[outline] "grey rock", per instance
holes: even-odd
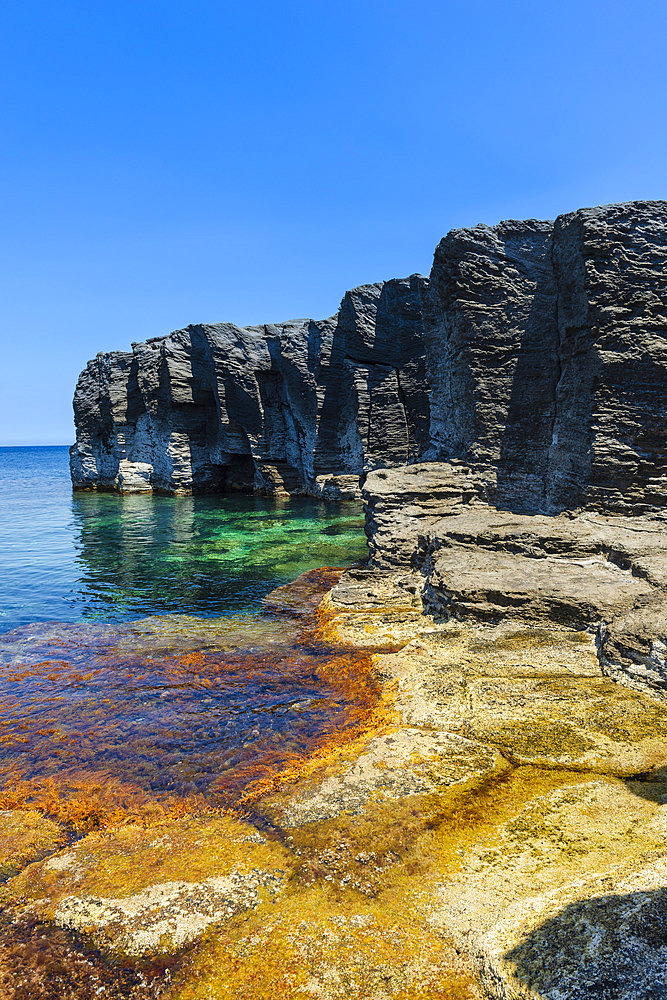
[[[552,623],[588,630],[596,636],[601,664],[607,674],[631,686],[667,696],[667,519],[663,512],[631,516],[584,511],[554,515],[515,513],[502,510],[473,492],[474,478],[466,467],[444,463],[425,463],[402,469],[379,470],[368,475],[364,486],[371,557],[369,570],[382,579],[395,577],[404,581],[411,571],[413,585],[421,594],[425,608],[437,617],[497,623],[512,618],[534,625]],[[349,585],[345,575],[334,592]]]
[[[425,296],[425,334],[432,391],[430,459],[461,460],[480,473],[498,506],[515,510],[555,512],[583,507],[630,514],[664,505],[666,492],[667,374],[667,202],[635,202],[582,210],[558,218],[555,223],[510,222],[451,232],[438,246]]]
[[[321,321],[299,320],[281,324],[242,328],[229,324],[195,325],[122,352],[97,355],[80,376],[74,400],[77,440],[70,454],[74,487],[131,491],[193,492],[242,490],[269,493],[311,493],[329,499],[349,498],[358,493],[359,478],[366,468],[418,460],[428,442],[429,419],[419,293],[426,279],[416,276],[358,288],[346,294],[336,317]]]
[[[246,328],[225,324],[193,326],[120,352],[97,356],[80,376],[74,402],[77,437],[71,463],[74,486],[123,490],[307,492],[334,498],[354,495],[359,477],[370,469],[399,466],[427,459],[463,463],[475,480],[478,493],[500,507],[516,511],[553,513],[584,508],[628,514],[663,508],[667,494],[667,459],[664,445],[667,428],[667,202],[635,202],[577,211],[551,222],[510,222],[453,231],[437,247],[429,281],[419,276],[359,287],[346,294],[336,317]]]

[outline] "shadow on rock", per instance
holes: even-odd
[[[505,953],[501,975],[504,988],[500,995],[510,998],[539,997],[548,1000],[667,1000],[667,887],[649,891],[639,891],[622,895],[608,894],[572,903],[534,929],[517,945]]]
[[[660,768],[625,779],[624,783],[629,791],[641,798],[659,805],[667,804],[667,766]]]

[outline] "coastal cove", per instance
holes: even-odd
[[[335,317],[256,327],[204,323],[97,357],[82,372],[73,398],[77,439],[69,455],[73,494],[68,492],[59,449],[34,459],[58,473],[38,475],[24,456],[6,453],[2,499],[7,530],[4,611],[11,626],[0,634],[0,987],[11,1000],[112,1000],[667,1000],[667,328],[667,202],[634,202],[579,210],[550,222],[514,221],[450,232],[437,246],[431,274],[387,281],[347,291]]]
[[[306,571],[324,565],[345,565],[367,557],[361,505],[352,503],[327,505],[304,498],[280,501],[258,497],[162,497],[134,496],[123,499],[109,494],[71,493],[67,447],[0,448],[0,633],[36,621],[84,622],[120,622],[155,614],[187,614],[208,618],[257,610],[265,593]]]
[[[366,553],[357,503],[325,505],[307,499],[281,502],[256,498],[146,498],[70,494],[64,448],[0,450],[0,497],[11,510],[0,510],[0,521],[11,533],[11,544],[2,545],[0,604],[5,624],[18,626],[0,632],[0,769],[4,789],[21,786],[30,802],[45,801],[81,830],[99,824],[102,815],[150,811],[150,804],[202,796],[219,807],[242,795],[247,784],[262,779],[360,721],[373,703],[373,687],[361,658],[305,635],[312,607],[340,576],[340,570],[311,570],[328,559],[345,564]],[[294,603],[266,596],[305,572],[304,583]],[[350,674],[353,667],[360,677],[356,689]]]

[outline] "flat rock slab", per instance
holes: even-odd
[[[273,895],[280,890],[289,867],[289,856],[280,846],[267,841],[252,826],[229,817],[185,818],[146,828],[135,824],[90,834],[69,848],[27,868],[4,886],[3,902],[14,910],[89,935],[101,950],[127,956],[142,956],[173,952],[198,937],[209,925],[226,919],[240,910],[256,906],[266,894]]]
[[[283,808],[280,823],[287,828],[362,812],[371,801],[403,798],[407,796],[436,792],[442,794],[450,790],[470,790],[493,775],[500,773],[508,767],[496,750],[452,734],[407,728],[372,739],[362,754],[347,768],[326,778],[317,785],[304,792],[295,794]]]
[[[192,958],[190,975],[170,994],[170,1000],[270,1000],[281,998],[331,1000],[484,1000],[467,961],[440,932],[429,927],[420,911],[409,907],[399,891],[390,897],[370,901],[343,896],[325,886],[315,886],[298,893],[283,896],[271,910],[248,914],[235,937],[217,940],[210,934]]]
[[[439,901],[431,916],[433,924],[458,935],[475,954],[485,984],[493,996],[509,1000],[582,1000],[594,997],[603,1000],[644,1000],[649,997],[663,997],[667,940],[663,931],[667,910],[667,861],[663,850],[667,826],[666,784],[644,785],[601,778],[563,786],[520,802],[500,826],[488,831],[462,853],[458,867],[434,894]]]
[[[234,872],[227,876],[207,878],[199,882],[170,881],[153,885],[134,895],[108,898],[70,896],[63,898],[55,910],[54,919],[56,924],[95,936],[96,940],[111,944],[114,951],[127,956],[140,956],[174,952],[195,940],[211,925],[257,905],[260,900],[260,888],[274,894],[282,888],[282,877],[266,870],[245,873]]]
[[[579,769],[630,775],[667,766],[667,706],[648,704],[642,696],[602,678],[543,678],[533,679],[482,678],[469,684],[469,719],[466,729],[473,737],[496,746],[517,762],[575,767]]]
[[[529,628],[508,624],[495,628],[454,623],[421,635],[398,652],[382,659],[382,670],[398,684],[398,707],[406,724],[427,726],[459,734],[497,749],[510,761],[549,767],[565,767],[623,775],[654,771],[667,765],[667,705],[605,678],[598,664],[592,636],[563,628]]]
[[[553,556],[528,556],[513,552],[457,546],[439,550],[434,559],[434,569],[429,580],[429,588],[438,592],[440,604],[450,605],[458,617],[471,617],[479,621],[497,621],[509,615],[537,621],[552,621],[576,627],[612,617],[649,601],[654,593],[650,584],[600,557],[569,559]]]

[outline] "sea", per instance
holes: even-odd
[[[175,613],[212,618],[256,610],[267,592],[319,566],[346,566],[367,557],[361,506],[350,502],[331,504],[303,497],[282,501],[250,496],[210,497],[120,496],[108,493],[72,492],[66,446],[0,448],[0,633],[25,624],[50,620],[65,622],[121,622],[156,614]]]
[[[326,642],[313,607],[341,569],[367,558],[361,505],[324,503],[308,498],[123,496],[71,491],[67,447],[0,448],[0,803],[34,805],[84,828],[102,824],[119,810],[131,814],[184,799],[228,806],[327,742],[361,726],[372,708],[375,690],[366,654]],[[266,596],[298,578],[301,583],[278,600]]]

